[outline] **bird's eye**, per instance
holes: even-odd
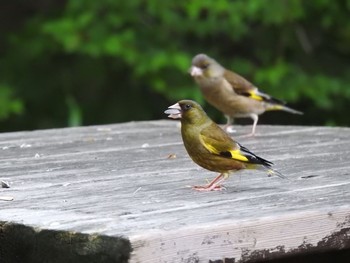
[[[185,104],[184,107],[185,110],[187,110],[191,109],[192,106],[189,104]]]
[[[209,67],[209,64],[203,64],[202,67],[202,69],[205,69]]]

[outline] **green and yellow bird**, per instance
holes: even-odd
[[[270,167],[274,164],[256,155],[232,139],[228,134],[209,118],[205,112],[199,104],[190,100],[182,100],[167,108],[165,112],[170,118],[177,119],[181,118],[181,132],[184,145],[189,155],[196,164],[208,170],[221,173],[217,177],[208,184],[203,186],[193,186],[194,189],[200,191],[209,191],[222,189],[221,184],[228,176],[230,172],[246,169],[261,169],[266,171],[270,174],[275,174],[282,178],[286,177]]]
[[[231,127],[234,118],[253,118],[253,125],[251,133],[248,135],[255,135],[258,116],[266,111],[280,110],[295,114],[302,114],[302,112],[293,109],[286,106],[284,102],[260,91],[251,83],[241,76],[234,72],[227,70],[216,61],[205,54],[198,54],[193,58],[191,67],[189,71],[191,75],[199,86],[200,90],[207,101],[213,106],[225,114],[227,121],[225,128],[229,132],[231,131]]]

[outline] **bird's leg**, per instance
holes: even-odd
[[[251,117],[253,120],[252,134],[251,132],[252,136],[256,135],[255,134],[256,128],[258,121],[258,115],[254,114],[252,114]]]
[[[207,185],[201,186],[193,186],[192,189],[199,191],[219,191],[224,189],[224,187],[220,185],[221,182],[225,180],[225,173],[221,173],[216,177],[209,183]]]
[[[253,120],[253,124],[251,133],[241,136],[239,137],[250,137],[255,136],[256,127],[258,122],[258,115],[256,114],[250,114],[250,116]]]
[[[235,133],[236,131],[237,130],[233,129],[233,125],[232,125],[234,120],[231,116],[227,115],[225,115],[225,116],[227,120],[227,122],[225,126],[224,125],[224,130],[228,133]]]

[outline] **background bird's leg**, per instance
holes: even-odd
[[[249,117],[251,117],[253,120],[253,124],[251,133],[241,136],[239,137],[248,137],[255,136],[256,127],[258,122],[258,115],[256,114],[250,114]]]
[[[258,121],[258,115],[256,114],[251,114],[251,118],[253,119],[253,125],[251,135],[254,136],[255,134],[256,128]]]
[[[225,173],[221,173],[216,177],[209,183],[207,185],[201,186],[193,186],[192,189],[199,191],[212,191],[221,190],[224,188],[219,184],[226,179]]]
[[[234,133],[236,132],[235,128],[234,130],[232,125],[234,121],[234,120],[231,116],[227,115],[225,115],[225,116],[227,120],[227,122],[225,126],[224,125],[224,130],[229,133]]]

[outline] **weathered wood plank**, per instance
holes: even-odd
[[[261,258],[313,249],[336,249],[350,247],[350,128],[259,126],[260,135],[253,138],[236,138],[239,142],[257,154],[275,163],[277,169],[292,180],[285,180],[275,177],[267,177],[264,173],[256,171],[244,171],[232,176],[226,183],[227,191],[200,193],[189,190],[188,185],[202,184],[206,178],[212,179],[215,174],[198,167],[188,157],[183,147],[178,127],[174,121],[125,122],[123,124],[9,133],[0,134],[0,179],[9,183],[11,188],[0,188],[0,196],[13,197],[13,201],[0,201],[0,221],[18,223],[41,229],[103,235],[113,237],[125,237],[130,240],[134,249],[131,262],[205,262],[226,258],[245,261],[252,257]],[[241,134],[249,131],[250,127],[238,126],[237,131]],[[167,158],[175,153],[176,158]]]

